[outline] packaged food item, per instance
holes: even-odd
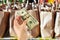
[[[32,36],[35,37],[39,36],[40,34],[40,30],[39,23],[38,25],[34,27],[31,31]],[[29,10],[28,13],[32,15],[36,20],[37,18],[38,23],[39,21],[38,9],[32,9],[34,10]]]
[[[10,15],[9,26],[10,27],[9,30],[10,36],[16,36],[16,35],[13,29],[14,22],[15,14],[15,10],[12,10]]]
[[[41,11],[40,15],[41,25],[40,26],[41,30],[41,34],[42,38],[52,38],[53,36],[53,32],[54,28],[53,30],[54,25],[53,27],[54,23],[53,13],[48,11],[49,12],[45,11]]]
[[[60,12],[57,12],[56,15],[55,27],[55,33],[56,35],[54,36],[59,37],[60,37]]]
[[[0,11],[0,38],[3,37],[5,31],[9,24],[9,12],[4,12]]]

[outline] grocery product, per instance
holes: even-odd
[[[38,25],[34,27],[31,31],[32,36],[34,37],[38,37],[40,34],[40,30],[39,23]],[[32,9],[34,10],[29,10],[28,13],[30,13],[36,20],[37,18],[37,20],[40,24],[39,19],[38,10],[36,9]]]
[[[41,30],[41,34],[42,38],[52,38],[53,36],[53,32],[54,28],[53,30],[54,25],[53,27],[54,23],[53,19],[54,21],[54,19],[52,15],[54,14],[52,12],[42,11],[41,11],[40,15],[41,25],[40,26]]]
[[[56,35],[54,36],[59,37],[60,37],[60,12],[56,12],[56,16],[55,27],[55,31]]]
[[[9,20],[9,12],[4,12],[0,11],[0,38],[3,37],[4,34],[7,27],[8,27],[9,23],[8,24]]]

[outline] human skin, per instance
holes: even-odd
[[[27,40],[28,37],[26,24],[27,20],[23,21],[21,21],[21,19],[21,17],[16,17],[14,20],[14,27],[13,27],[18,39],[19,40]],[[21,22],[22,22],[22,24],[20,23]],[[19,21],[19,20],[20,20],[20,21]]]

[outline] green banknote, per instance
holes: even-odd
[[[26,24],[31,31],[35,26],[36,26],[40,23],[36,20],[38,19],[36,19],[30,14],[25,10],[27,9],[22,8],[24,9],[19,10],[18,12],[17,10],[15,14],[22,17],[23,20],[26,20],[27,18],[27,24]]]

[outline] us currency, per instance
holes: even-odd
[[[36,26],[40,23],[36,20],[38,19],[35,19],[32,15],[28,13],[26,9],[22,8],[24,9],[19,10],[15,12],[15,18],[17,16],[21,16],[23,20],[26,20],[27,18],[27,24],[26,24],[31,31],[35,26]]]

